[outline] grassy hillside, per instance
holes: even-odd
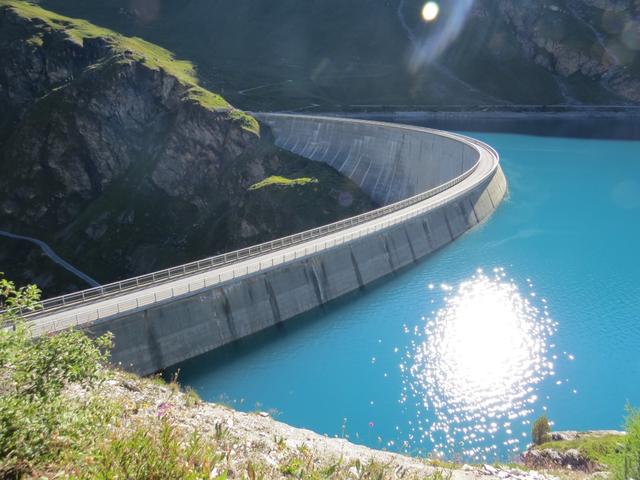
[[[441,17],[430,25],[420,19],[423,0],[331,0],[300,2],[296,0],[283,0],[275,3],[262,0],[203,0],[136,2],[117,0],[90,2],[79,0],[42,0],[45,5],[104,24],[128,34],[144,36],[194,61],[206,85],[219,91],[237,105],[251,109],[400,109],[427,108],[439,105],[597,103],[623,103],[627,101],[605,84],[602,72],[592,74],[586,70],[564,76],[558,72],[558,64],[575,62],[574,55],[591,56],[606,70],[607,62],[601,44],[621,45],[620,34],[602,23],[606,12],[581,1],[561,0],[552,3],[515,0],[478,0],[467,15],[465,27],[435,63],[414,71],[409,66],[415,43],[441,36],[440,29],[466,2],[442,2]],[[639,62],[625,45],[631,57],[620,60],[620,75],[635,75]],[[552,56],[542,46],[554,49]],[[544,37],[536,44],[538,34]]]
[[[242,123],[243,127],[255,132],[259,131],[258,122],[252,117],[244,112],[233,108],[223,97],[204,88],[200,85],[193,64],[189,61],[176,59],[173,53],[159,46],[136,37],[126,37],[106,28],[100,27],[85,20],[67,17],[22,0],[0,0],[0,7],[8,7],[24,18],[35,22],[40,26],[29,40],[34,46],[43,46],[43,32],[52,30],[64,32],[69,38],[80,45],[87,39],[94,39],[98,38],[106,40],[115,54],[126,55],[127,59],[141,62],[148,67],[155,70],[162,70],[178,79],[187,89],[186,97],[206,108],[216,111],[228,111],[231,118]]]

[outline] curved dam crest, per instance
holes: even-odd
[[[390,205],[457,179],[452,185],[430,197],[371,220],[245,260],[239,260],[233,265],[196,273],[173,281],[165,280],[120,294],[86,301],[59,311],[40,312],[29,321],[35,335],[78,325],[94,336],[110,331],[114,334],[113,363],[140,374],[150,374],[307,312],[407,266],[447,244],[491,215],[505,195],[507,186],[495,151],[481,142],[459,135],[418,127],[340,118],[258,113],[256,117],[271,129],[277,145],[307,158],[329,164],[350,178],[381,205]],[[100,315],[100,308],[110,313]]]

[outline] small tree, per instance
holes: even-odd
[[[550,427],[548,419],[546,415],[542,415],[534,421],[531,432],[532,440],[534,445],[540,445],[547,442],[551,441],[550,432]]]
[[[634,409],[627,405],[627,411],[628,415],[625,424],[625,430],[627,433],[621,440],[623,448],[618,454],[618,461],[614,468],[614,480],[627,480],[640,478],[640,410]]]

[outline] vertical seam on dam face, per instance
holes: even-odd
[[[223,309],[228,327],[231,334],[234,339],[238,338],[238,337],[234,320],[234,317],[230,302],[224,288],[220,289],[220,293],[223,299]]]
[[[395,271],[395,268],[390,249],[388,244],[388,240],[386,235],[382,235],[384,236],[382,237],[384,250],[385,250],[389,265],[392,271]]]
[[[305,262],[306,267],[304,271],[306,277],[309,278],[309,274],[308,271],[310,271],[310,275],[313,287],[319,304],[321,305],[325,303],[325,297],[323,293],[315,267],[311,260],[310,262]]]
[[[149,311],[144,311],[144,321],[147,338],[147,342],[151,364],[154,367],[160,366],[164,364],[161,345],[157,337],[154,324],[149,318]]]
[[[408,244],[412,257],[414,263],[417,262],[417,258],[412,243],[411,238],[408,232],[405,224],[402,228],[406,236]]]
[[[453,233],[450,223],[449,219],[448,218],[446,209],[444,210],[443,211],[443,215],[447,228],[449,235],[449,236],[452,240],[456,238]]]
[[[431,251],[434,249],[434,245],[433,241],[431,237],[431,233],[426,220],[425,218],[422,218],[420,222],[425,233],[427,241],[428,246],[428,250]]]
[[[493,181],[493,179],[489,182],[485,191],[487,192],[488,196],[493,208],[495,209],[496,208],[496,204],[491,193],[491,189],[490,186]]]
[[[359,288],[363,289],[365,285],[363,281],[362,275],[359,266],[357,262],[353,251],[353,248],[350,244],[349,249],[350,257],[352,262]]]
[[[467,201],[470,208],[470,210],[473,214],[475,219],[475,223],[477,224],[480,223],[480,219],[476,211],[475,206],[471,201],[471,200],[467,198],[467,199],[464,200]]]
[[[265,285],[266,291],[267,291],[274,318],[276,323],[280,323],[283,319],[282,320],[281,314],[276,295],[271,284],[267,278],[264,279]]]
[[[451,242],[474,225],[487,218],[500,203],[506,191],[506,181],[493,150],[480,142],[458,135],[423,128],[346,119],[279,114],[257,114],[258,119],[270,126],[276,143],[293,152],[306,152],[323,163],[341,166],[341,171],[352,174],[366,194],[379,203],[405,201],[402,205],[389,208],[377,215],[369,215],[338,229],[327,229],[314,236],[227,264],[135,290],[132,296],[173,290],[172,286],[189,293],[149,303],[144,306],[82,323],[93,337],[112,330],[115,338],[114,358],[142,375],[150,373],[282,322],[329,302],[351,291],[366,288],[367,283],[389,275]],[[83,315],[96,305],[109,305],[114,297],[63,311],[64,315],[78,310]],[[424,194],[446,183],[446,188]],[[191,281],[202,286],[191,290]],[[308,245],[314,253],[306,255]],[[461,170],[465,176],[455,178]]]

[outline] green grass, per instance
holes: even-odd
[[[278,186],[300,186],[315,183],[319,183],[318,178],[306,177],[296,178],[290,179],[285,177],[274,175],[275,176],[270,176],[261,181],[254,184],[249,187],[249,190],[257,190],[265,187],[277,185]]]
[[[185,99],[195,102],[209,110],[228,113],[229,118],[239,123],[242,128],[257,134],[259,133],[259,125],[256,119],[240,110],[236,109],[221,96],[204,88],[200,84],[193,64],[189,61],[176,59],[173,53],[157,45],[136,37],[128,37],[108,29],[97,26],[85,20],[68,17],[58,14],[22,0],[0,0],[0,7],[9,7],[17,14],[22,17],[41,24],[43,29],[64,32],[70,40],[82,46],[85,39],[102,38],[110,45],[115,55],[121,55],[125,58],[140,62],[149,68],[156,70],[162,70],[176,78],[187,89]],[[29,39],[29,43],[35,46],[42,46],[43,42],[42,34],[38,34]]]
[[[566,451],[572,449],[578,450],[589,459],[594,462],[612,466],[615,462],[615,457],[620,451],[625,439],[624,437],[617,435],[606,435],[602,436],[585,436],[572,440],[547,442],[533,448],[536,449],[551,449],[559,451]]]

